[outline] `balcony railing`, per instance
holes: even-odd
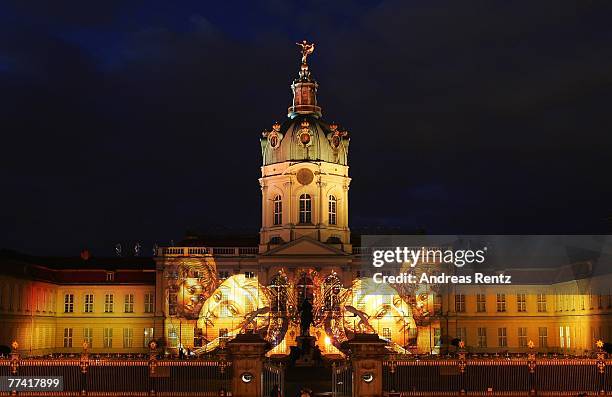
[[[176,257],[185,256],[255,256],[258,252],[258,247],[161,247],[157,249],[156,256]]]
[[[255,256],[258,252],[258,247],[161,247],[157,249],[156,256],[176,257],[185,256],[241,256]],[[360,256],[366,256],[371,255],[373,247],[353,247],[351,252],[355,255]],[[425,247],[426,249],[435,250],[443,250],[448,248],[442,247]],[[396,248],[394,247],[376,247],[376,249],[393,250]],[[407,247],[411,250],[419,250],[424,247]]]

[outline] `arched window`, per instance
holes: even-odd
[[[337,223],[337,200],[334,195],[330,195],[329,198],[328,207],[329,221],[329,225],[336,225]]]
[[[312,200],[310,195],[306,194],[301,194],[299,201],[299,223],[303,224],[308,223],[312,223]]]
[[[280,195],[276,195],[273,202],[274,204],[274,215],[273,224],[276,225],[281,225],[282,223],[282,199]]]
[[[272,279],[271,283],[269,287],[271,297],[270,295],[271,310],[274,312],[283,312],[287,310],[288,292],[287,294],[288,281],[286,277],[281,274],[276,274]]]

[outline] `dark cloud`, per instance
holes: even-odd
[[[0,245],[38,253],[74,253],[85,245],[107,255],[116,241],[164,242],[180,238],[186,229],[258,231],[259,223],[259,132],[284,116],[290,101],[289,85],[298,69],[295,41],[307,38],[318,42],[311,66],[321,86],[319,97],[326,119],[336,121],[351,131],[351,217],[354,228],[373,226],[421,228],[440,233],[593,233],[609,231],[611,187],[606,178],[611,165],[608,107],[612,99],[612,55],[609,50],[611,6],[606,2],[398,2],[281,2],[205,4],[198,2],[106,2],[93,6],[71,1],[52,7],[43,2],[10,2],[0,18],[0,123],[4,135],[0,173],[3,183]]]

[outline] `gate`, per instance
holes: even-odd
[[[285,394],[284,375],[284,368],[282,363],[276,363],[272,361],[268,360],[263,363],[262,379],[261,386],[262,384],[261,396],[269,396],[272,389],[275,385],[279,387],[282,396],[286,395]]]
[[[352,397],[352,392],[353,376],[352,367],[350,362],[347,361],[340,364],[332,363],[332,397]]]

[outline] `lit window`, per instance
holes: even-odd
[[[222,340],[227,340],[228,338],[228,329],[226,328],[223,328],[219,329],[219,338]]]
[[[282,223],[282,199],[280,195],[276,195],[273,202],[274,204],[274,217],[273,224],[276,225],[281,225]]]
[[[299,199],[299,223],[304,224],[308,223],[312,223],[312,200],[310,195],[306,194],[302,194]]]
[[[498,328],[498,341],[499,347],[507,347],[507,328]]]
[[[64,312],[67,313],[73,313],[74,311],[74,295],[72,294],[65,294],[64,299]]]
[[[337,200],[334,195],[330,195],[329,198],[328,212],[329,214],[329,224],[332,225],[336,225],[337,223]]]
[[[382,331],[382,338],[390,341],[391,339],[391,332],[390,328],[383,328]]]
[[[63,347],[69,348],[72,347],[73,328],[64,328]]]
[[[542,347],[546,347],[548,346],[547,339],[547,328],[545,327],[539,327],[538,331],[539,333],[539,346]]]
[[[169,315],[173,316],[177,314],[178,298],[178,296],[176,292],[170,292],[168,296]]]
[[[528,346],[527,335],[527,328],[523,327],[519,327],[518,330],[518,339],[519,347],[524,348]]]
[[[83,330],[83,334],[84,342],[86,342],[90,348],[92,347],[93,339],[93,329],[91,328],[84,328]]]
[[[131,348],[133,344],[133,329],[131,328],[124,328],[123,331],[123,347],[126,348]]]
[[[134,309],[134,295],[132,294],[127,294],[125,295],[124,304],[124,312],[127,313],[133,313]]]
[[[483,327],[479,327],[478,330],[478,347],[487,347],[487,337],[486,328]]]
[[[104,336],[104,348],[112,348],[113,329],[111,328],[104,328],[103,334]]]
[[[114,310],[114,295],[112,294],[105,294],[105,299],[104,312],[107,313],[112,313]]]
[[[434,328],[434,346],[438,347],[441,346],[442,342],[441,335],[441,329],[439,328]]]
[[[538,294],[537,296],[538,308],[538,312],[546,312],[547,310],[547,304],[546,295],[544,294]],[[582,308],[584,311],[584,296],[582,296]]]
[[[145,313],[152,313],[153,311],[154,300],[153,299],[153,294],[151,293],[146,293],[145,296]]]
[[[526,312],[526,294],[522,293],[521,294],[517,294],[517,311],[520,312]]]
[[[94,296],[93,294],[85,294],[84,299],[84,312],[87,313],[91,313],[93,312]]]
[[[176,328],[169,328],[168,331],[168,333],[169,347],[174,348],[176,348],[178,345],[178,337],[177,333]]]
[[[477,294],[477,312],[486,312],[486,298],[485,294]]]
[[[465,312],[465,295],[461,294],[456,294],[455,297],[455,311],[458,312]]]
[[[497,294],[497,312],[505,312],[506,310],[506,298],[505,294]]]
[[[148,328],[144,328],[144,347],[148,347],[149,344],[152,339],[153,341],[154,333],[154,328],[150,327],[146,327]]]

